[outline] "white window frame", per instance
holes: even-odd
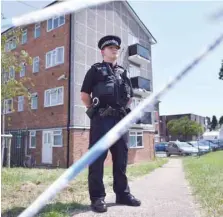
[[[10,66],[9,69],[9,79],[15,79],[15,70],[14,66]]]
[[[27,29],[25,29],[24,31],[23,29],[22,35],[21,44],[23,44],[27,43],[28,39]],[[26,37],[26,40],[24,40],[24,37]]]
[[[64,46],[60,46],[62,47],[58,47],[53,50],[47,52],[45,58],[46,64],[45,62],[45,67],[46,69],[49,68],[59,65],[64,63]],[[58,61],[58,53],[59,49],[62,49],[62,60],[60,61]],[[48,66],[48,58],[50,58],[50,63]],[[53,61],[54,59],[55,57],[55,61]],[[49,54],[50,56],[50,57],[48,56]]]
[[[64,87],[62,86],[60,87],[58,87],[45,90],[44,95],[44,107],[50,107],[54,106],[63,105],[64,103]],[[52,101],[51,97],[52,97],[50,94],[50,101],[48,105],[48,102],[45,100],[47,100],[47,96],[48,92],[58,91],[60,89],[62,89],[62,98],[61,102],[55,103],[54,104],[50,102]]]
[[[52,144],[53,142],[52,147],[63,147],[63,133],[62,129],[57,129],[59,130],[53,130],[51,136],[52,134]],[[58,145],[55,145],[54,142],[54,137],[56,136],[61,136],[61,138],[62,144]]]
[[[41,33],[41,23],[36,23],[35,25],[34,34],[34,38],[39,38],[40,37]],[[38,34],[36,34],[39,29],[40,34],[39,35],[39,36],[36,35]]]
[[[29,148],[32,149],[36,148],[36,144],[37,140],[36,135],[36,131],[32,130],[33,131],[29,131]],[[35,147],[33,146],[31,146],[32,137],[35,137]]]
[[[4,111],[4,114],[9,114],[13,112],[13,102],[13,98],[9,98],[11,99],[5,99],[4,102],[4,109],[3,107]],[[11,101],[12,103],[11,102],[12,106],[11,111],[9,111],[9,107],[7,106],[6,108],[6,104],[9,102],[7,101]],[[6,111],[6,109],[7,109],[7,110]]]
[[[60,26],[64,25],[66,21],[65,20],[65,15],[60,15],[62,16],[56,16],[47,20],[47,32],[49,32],[55,29],[60,27]],[[55,19],[59,19],[58,22],[58,26],[56,27],[54,27],[54,21]],[[64,23],[59,24],[61,23],[59,23],[60,17],[63,17],[64,19]],[[52,27],[50,30],[49,27],[49,20],[52,20]]]
[[[16,41],[16,37],[13,37],[9,39],[6,41],[5,48],[6,53],[8,51],[10,51],[16,48],[17,46]]]
[[[39,72],[40,64],[39,56],[37,56],[33,58],[33,73],[35,73]],[[35,64],[37,60],[38,62],[38,69],[35,69]]]
[[[24,96],[18,96],[18,112],[20,112],[24,111]]]
[[[21,63],[20,66],[21,68],[20,73],[20,77],[24,77],[26,72],[26,67],[25,63]]]
[[[129,133],[129,138],[128,147],[131,149],[135,149],[144,148],[143,135],[143,131],[141,130],[130,130]],[[130,137],[132,136],[136,136],[136,142],[134,146],[130,146]],[[142,146],[138,146],[137,141],[137,137],[139,137],[139,136],[143,139],[141,140],[142,142]]]
[[[32,93],[31,98],[31,109],[33,110],[37,110],[38,109],[38,94],[36,93]],[[34,108],[33,102],[33,98],[35,97],[37,101],[37,106],[35,107]]]

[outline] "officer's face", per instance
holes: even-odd
[[[118,57],[118,52],[119,54],[118,50],[119,51],[118,47],[114,46],[109,46],[105,47],[102,51],[102,55],[107,58],[114,60],[116,60]]]

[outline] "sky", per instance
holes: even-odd
[[[174,1],[129,1],[129,3],[152,34],[157,39],[157,44],[152,46],[152,59],[153,79],[154,91],[158,91],[172,78],[189,64],[204,49],[223,32],[223,18],[219,21],[211,22],[209,18],[212,14],[223,8],[223,2],[219,1],[186,1],[182,2]],[[223,57],[223,42],[215,51],[205,58],[205,60],[195,68],[181,81],[161,99],[160,106],[160,115],[192,113],[203,116],[207,116],[211,117],[215,114],[219,119],[223,114],[223,81],[218,79],[218,75]],[[2,12],[6,18],[9,18],[27,13],[34,10],[39,9],[53,1],[2,1]]]

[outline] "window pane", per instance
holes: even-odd
[[[49,51],[46,55],[46,67],[50,67],[52,64],[51,57],[52,53],[50,52]]]
[[[64,61],[64,48],[58,48],[57,51],[57,63],[63,63]]]
[[[61,146],[62,144],[62,135],[54,135],[54,145],[57,146]]]
[[[136,147],[136,137],[134,136],[130,136],[129,139],[129,147]]]
[[[32,96],[31,101],[31,108],[33,109],[37,109],[38,105],[38,96],[36,94]]]
[[[53,27],[56,28],[59,26],[59,17],[55,17],[57,18],[54,18],[53,23]]]
[[[137,136],[137,147],[141,147],[142,145],[142,136]]]
[[[53,25],[52,27],[53,23],[52,18],[48,20],[47,23],[47,28],[49,32],[53,27]]]
[[[45,105],[48,106],[50,105],[50,91],[46,91],[45,98],[46,96],[45,101]]]
[[[31,139],[31,147],[36,147],[36,136],[32,136]]]
[[[15,77],[15,72],[14,67],[10,67],[9,72],[9,79],[14,79]]]
[[[58,90],[58,103],[62,103],[63,99],[63,89],[61,88],[59,89]]]
[[[63,25],[65,22],[65,16],[60,16],[59,19],[59,25]]]
[[[52,53],[52,66],[55,66],[56,64],[56,50],[53,50]]]
[[[24,109],[24,96],[19,96],[18,99],[18,111],[23,111]]]
[[[33,63],[33,68],[34,66],[33,72],[39,72],[39,58],[37,57],[35,57]]]

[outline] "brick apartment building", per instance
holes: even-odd
[[[171,136],[168,131],[167,127],[167,123],[172,120],[177,119],[179,119],[183,117],[188,117],[190,121],[191,120],[195,121],[198,123],[204,128],[205,131],[206,127],[206,122],[205,124],[206,117],[201,116],[193,114],[178,114],[176,115],[164,115],[160,116],[160,136],[162,141],[173,141],[177,140],[177,139],[181,141],[182,140],[195,140],[198,138],[195,136],[187,136],[187,139],[182,136]]]
[[[33,59],[33,66],[24,66],[20,73],[17,73],[15,78],[18,79],[25,76],[30,77],[35,85],[31,90],[33,94],[30,106],[24,97],[20,96],[15,99],[9,99],[5,101],[6,115],[6,130],[14,135],[13,140],[20,154],[25,155],[30,154],[35,158],[37,165],[47,165],[65,167],[78,160],[88,150],[88,142],[90,121],[85,112],[85,108],[80,98],[80,90],[85,74],[92,64],[102,61],[101,54],[97,47],[97,41],[106,34],[116,34],[122,38],[122,50],[118,63],[127,67],[134,89],[134,98],[131,107],[134,108],[142,99],[150,94],[153,90],[152,75],[151,46],[156,43],[155,39],[126,1],[115,1],[82,10],[65,16],[55,17],[43,22],[29,25],[23,28],[24,31],[22,36],[21,43],[16,47],[12,39],[9,39],[6,49],[13,51],[26,50]],[[154,135],[157,131],[157,118],[154,112],[147,112],[140,122],[133,125],[129,131],[129,163],[153,159],[154,153]],[[14,164],[19,164],[16,161],[17,154],[13,154]],[[106,161],[108,165],[111,161],[111,156],[109,154]],[[15,111],[12,113],[11,104]]]

